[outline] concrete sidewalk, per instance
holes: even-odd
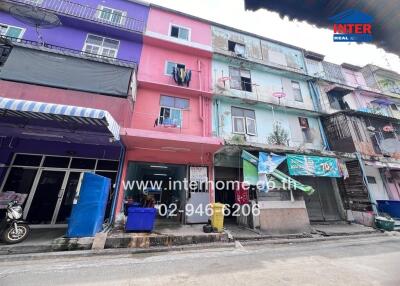
[[[66,230],[65,228],[33,228],[28,238],[24,241],[18,244],[5,244],[0,241],[0,255],[9,254],[30,253],[41,252],[45,252],[52,251],[52,244],[54,240],[61,237],[65,234]]]
[[[267,235],[258,230],[253,230],[235,225],[226,225],[224,233],[212,233],[208,234],[203,232],[203,225],[169,225],[157,226],[155,230],[151,233],[126,233],[122,230],[114,230],[108,233],[104,237],[104,249],[110,251],[113,249],[132,249],[151,251],[151,249],[171,248],[185,246],[219,245],[221,246],[229,244],[234,241],[256,241],[281,241],[287,243],[298,241],[316,240],[322,240],[329,236],[333,237],[363,235],[380,234],[381,232],[371,228],[355,224],[340,223],[334,224],[324,224],[312,225],[313,230],[312,233],[289,234],[279,235]],[[29,239],[22,243],[13,245],[8,245],[0,244],[0,255],[52,252],[67,251],[82,251],[91,250],[94,241],[94,237],[74,238],[64,238],[65,229],[34,229]]]

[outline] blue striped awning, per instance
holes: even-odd
[[[120,128],[118,124],[109,112],[104,110],[81,107],[57,104],[5,98],[0,97],[0,117],[6,115],[36,119],[47,120],[53,120],[63,122],[75,122],[79,124],[98,126],[106,126],[117,141],[120,139],[119,134]]]

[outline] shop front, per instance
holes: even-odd
[[[208,219],[204,212],[205,206],[214,201],[214,190],[212,184],[207,184],[213,181],[213,155],[221,147],[222,143],[219,139],[215,138],[136,129],[124,129],[121,133],[121,138],[126,148],[126,152],[123,173],[123,180],[120,187],[117,208],[117,213],[122,213],[131,204],[139,204],[143,206],[155,207],[158,211],[156,224],[177,224],[206,223]],[[203,213],[194,211],[201,206]]]
[[[6,197],[13,193],[17,193],[25,197],[23,208],[24,212],[24,217],[30,224],[50,226],[64,226],[68,221],[82,172],[91,172],[110,178],[113,184],[117,182],[120,156],[122,147],[119,141],[119,126],[107,111],[102,110],[31,101],[0,98],[0,171],[0,197]],[[112,190],[108,201],[106,217],[112,216],[114,192]]]
[[[234,146],[225,146],[215,157],[214,163],[215,169],[215,180],[224,182],[252,182],[245,196],[241,195],[242,190],[232,184],[220,184],[227,187],[221,189],[216,185],[216,201],[229,205],[249,205],[250,209],[254,209],[253,204],[257,205],[260,211],[258,217],[251,213],[245,218],[238,212],[227,221],[253,228],[260,228],[263,232],[272,234],[310,232],[310,222],[331,221],[336,221],[344,219],[344,213],[336,180],[344,175],[342,171],[341,162],[336,158],[272,152],[266,150]],[[268,182],[268,188],[259,188],[256,184],[264,181]],[[260,170],[260,165],[273,166],[270,171]],[[233,215],[235,207],[229,212]],[[244,202],[243,197],[247,198]]]

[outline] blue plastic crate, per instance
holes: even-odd
[[[133,207],[129,207],[128,210],[128,214],[127,221],[125,226],[125,230],[128,231],[143,231],[148,232],[152,231],[154,227],[154,223],[156,215],[156,209],[154,208],[145,208]]]
[[[378,207],[378,211],[381,213],[384,213],[389,215],[393,218],[396,219],[400,219],[400,201],[390,200],[377,200]]]

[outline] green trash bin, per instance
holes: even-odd
[[[376,218],[375,216],[375,224],[378,229],[380,229],[388,231],[392,231],[394,230],[395,222],[392,218],[385,217],[381,216],[377,216]]]

